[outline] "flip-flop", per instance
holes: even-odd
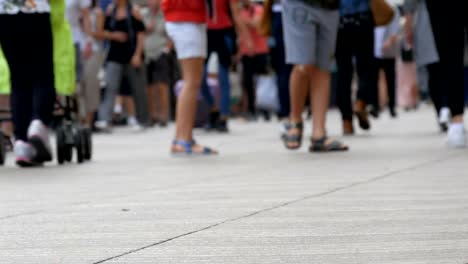
[[[327,145],[327,141],[330,139],[326,136],[325,137],[315,140],[317,139],[311,139],[311,145],[309,149],[310,152],[341,152],[348,151],[349,147],[345,145],[341,142],[337,140],[331,140]]]
[[[194,140],[190,141],[180,140],[174,140],[173,142],[173,146],[178,146],[182,147],[185,151],[176,151],[172,150],[171,153],[174,156],[207,156],[216,155],[219,153],[208,147],[203,147],[203,150],[200,152],[194,152],[192,147],[196,145],[196,143]]]

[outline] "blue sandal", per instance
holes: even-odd
[[[219,153],[212,149],[204,146],[202,152],[194,152],[192,147],[196,145],[196,143],[194,140],[190,141],[180,140],[174,140],[173,142],[173,146],[177,146],[181,147],[185,150],[183,151],[176,151],[172,150],[172,155],[201,156],[205,156],[216,155]]]

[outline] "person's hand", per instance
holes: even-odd
[[[85,46],[83,50],[83,57],[84,59],[88,59],[92,56],[93,52],[92,43],[89,41],[88,41]]]
[[[384,53],[389,52],[392,48],[394,44],[392,40],[388,40],[386,41],[385,41],[382,48],[382,52]]]
[[[128,34],[121,32],[112,32],[111,35],[111,40],[118,42],[120,42],[122,43],[127,41],[128,39]]]
[[[135,55],[134,55],[131,60],[131,65],[135,68],[139,68],[142,64],[142,60],[141,56]]]

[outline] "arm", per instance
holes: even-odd
[[[105,40],[104,27],[104,15],[101,9],[98,9],[97,13],[96,14],[96,31],[92,33],[92,36],[96,39],[101,40]]]
[[[98,29],[97,36],[102,40],[106,40],[119,42],[123,42],[127,41],[128,37],[126,33],[120,32],[115,32],[111,31],[108,29],[109,25],[109,18],[112,14],[113,10],[113,5],[109,5],[106,11],[106,17],[105,19],[103,14],[102,19],[102,24],[98,24]]]
[[[137,36],[136,47],[135,52],[132,58],[132,65],[135,67],[140,67],[142,63],[143,53],[144,49],[144,45],[145,31],[143,27],[143,30],[138,32],[137,31]],[[139,21],[141,22],[144,28],[144,24],[142,20],[142,16],[138,8],[136,6],[132,11],[132,15]]]
[[[92,54],[92,33],[90,17],[90,1],[85,0],[80,2],[80,12],[82,23],[82,29],[86,36],[86,39],[84,43],[83,55],[85,58],[89,58]]]

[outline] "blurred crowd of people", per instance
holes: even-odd
[[[137,132],[153,126],[165,127],[176,120],[176,132],[170,152],[177,155],[215,155],[219,151],[197,144],[192,133],[194,126],[224,133],[229,132],[229,120],[236,116],[252,123],[262,117],[269,121],[275,114],[284,125],[282,139],[287,149],[297,149],[302,145],[305,107],[309,105],[313,119],[310,152],[347,151],[346,143],[328,137],[326,130],[326,115],[330,107],[338,108],[342,116],[343,136],[356,135],[355,118],[361,130],[371,130],[370,116],[377,118],[386,108],[392,118],[398,117],[398,107],[407,111],[417,109],[420,102],[429,101],[435,106],[438,124],[447,134],[450,147],[466,147],[463,113],[468,97],[468,68],[467,41],[468,7],[466,1],[407,0],[401,6],[392,6],[382,0],[269,0],[256,2],[249,0],[149,0],[138,5],[129,0],[65,0],[66,18],[70,26],[76,53],[76,83],[81,123],[97,132],[110,132],[114,126],[127,125]],[[46,127],[51,119],[54,98],[50,35],[47,0],[32,0],[23,4],[10,0],[0,0],[0,43],[11,70],[12,93],[10,99],[15,132],[5,121],[4,132],[16,138],[15,151],[18,164],[42,163],[51,160],[50,146]],[[1,95],[0,108],[7,105],[6,97]],[[35,44],[35,49],[27,48],[32,40]]]

